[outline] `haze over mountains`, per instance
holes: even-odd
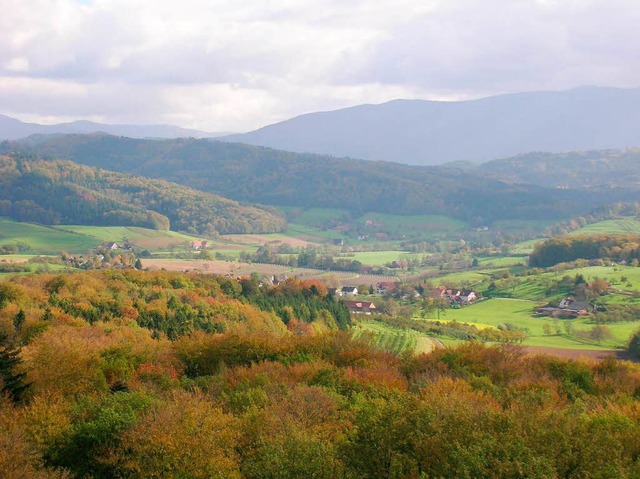
[[[397,100],[379,105],[364,105],[333,111],[307,114],[248,133],[228,136],[225,140],[298,152],[306,152],[419,165],[435,165],[457,161],[482,162],[534,151],[558,152],[640,146],[640,89],[582,87],[567,91],[508,94],[470,101],[444,102],[417,100]]]
[[[364,105],[333,111],[306,114],[247,133],[222,136],[219,140],[273,148],[286,151],[394,162],[413,165],[439,165],[454,162],[482,162],[534,152],[558,152],[615,149],[640,146],[640,89],[583,87],[567,91],[522,93],[496,96],[477,100],[452,102],[416,100],[396,100],[379,105]],[[0,139],[14,140],[37,134],[80,134],[101,132],[117,136],[160,139],[186,137],[201,138],[218,136],[214,134],[167,125],[111,125],[82,121],[52,125],[29,124],[0,115]]]
[[[134,138],[156,138],[163,139],[168,138],[191,137],[198,138],[215,137],[225,133],[210,133],[168,125],[126,125],[104,124],[87,121],[79,121],[49,125],[44,125],[33,123],[27,123],[4,115],[0,115],[0,140],[15,140],[38,134],[85,134],[101,132],[117,136],[124,136]]]

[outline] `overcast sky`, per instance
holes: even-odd
[[[247,131],[303,113],[402,98],[444,100],[467,99],[508,92],[567,89],[583,85],[640,87],[640,2],[634,0],[284,0],[0,0],[0,112],[25,121],[47,123],[83,119],[112,123],[166,123],[209,131]]]

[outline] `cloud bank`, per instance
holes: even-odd
[[[116,123],[168,123],[211,131],[245,131],[310,111],[326,110],[364,103],[377,103],[397,98],[463,99],[517,91],[566,89],[586,84],[625,87],[640,87],[640,11],[635,0],[434,0],[320,1],[276,0],[270,1],[184,0],[180,2],[160,0],[5,0],[0,26],[0,112],[25,120],[47,122],[83,119]]]

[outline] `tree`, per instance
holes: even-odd
[[[595,340],[596,340],[598,344],[604,339],[611,338],[611,333],[609,329],[606,325],[596,325],[591,329],[590,333],[590,337]]]
[[[21,350],[4,346],[0,346],[0,391],[8,395],[11,400],[16,403],[20,402],[29,385],[25,380],[26,373],[17,371],[22,361],[19,356]],[[7,339],[6,335],[0,335],[0,344],[6,344]]]
[[[25,321],[25,315],[24,310],[20,309],[13,319],[13,322],[16,334],[20,333],[20,332]]]
[[[629,354],[637,359],[640,359],[640,329],[631,336],[627,349]]]

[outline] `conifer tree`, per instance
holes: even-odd
[[[20,349],[10,347],[7,343],[7,335],[0,335],[0,392],[7,395],[13,401],[17,403],[21,401],[25,392],[29,385],[25,380],[26,373],[22,372],[18,372],[18,367],[22,361],[19,357]]]

